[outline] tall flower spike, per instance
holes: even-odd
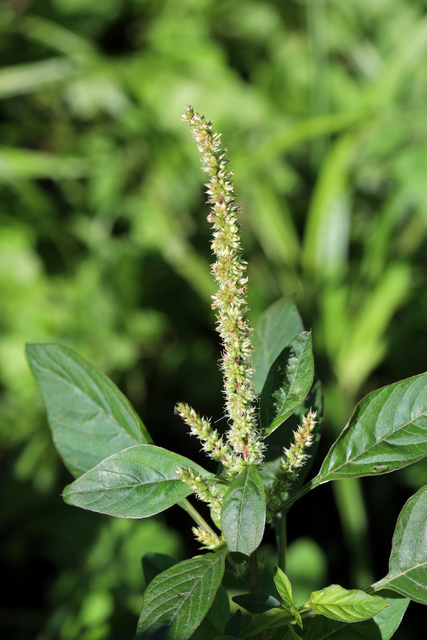
[[[225,156],[226,150],[221,148],[221,135],[212,131],[212,122],[207,122],[190,105],[183,115],[183,120],[191,125],[193,135],[197,142],[199,151],[202,155],[203,170],[211,177],[206,187],[211,210],[207,220],[213,225],[213,236],[211,247],[216,259],[212,267],[212,273],[218,286],[217,292],[213,297],[212,309],[216,309],[217,329],[220,335],[223,347],[221,364],[224,380],[224,389],[226,413],[229,419],[229,428],[227,439],[232,448],[234,454],[232,463],[224,462],[231,476],[235,475],[247,464],[261,464],[263,457],[263,445],[257,430],[257,422],[254,405],[255,397],[252,380],[253,370],[251,366],[252,346],[249,336],[251,330],[246,316],[248,309],[246,299],[247,286],[246,263],[241,256],[242,252],[238,230],[237,213],[240,209],[235,204],[234,188],[232,182],[232,173],[226,170],[227,160]]]

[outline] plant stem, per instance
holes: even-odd
[[[308,492],[316,487],[320,484],[316,477],[304,485],[301,489],[294,494],[287,500],[283,502],[280,506],[273,511],[268,513],[268,517],[272,517],[281,511],[286,507],[291,505],[295,502],[300,498],[307,494]]]
[[[216,534],[210,526],[204,519],[193,505],[185,498],[180,502],[178,503],[180,507],[184,509],[193,519],[197,525],[208,533],[215,536]]]
[[[248,563],[248,587],[250,593],[258,592],[260,588],[259,583],[258,561],[257,556],[257,549],[249,556]]]
[[[277,538],[278,552],[278,565],[281,570],[286,573],[286,563],[287,541],[287,524],[286,517],[282,512],[277,518],[276,534]]]
[[[249,556],[248,563],[248,584],[249,592],[252,593],[259,592],[260,588],[259,579],[258,563],[257,554],[257,549]],[[253,636],[252,636],[250,640],[262,640],[265,633],[261,632]]]

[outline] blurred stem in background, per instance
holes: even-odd
[[[311,71],[311,115],[315,117],[325,115],[330,112],[330,84],[328,50],[328,30],[326,0],[306,0],[307,30]],[[311,150],[313,167],[319,167],[326,152],[328,144],[328,136],[323,136],[314,139],[311,144]]]

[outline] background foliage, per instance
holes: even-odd
[[[172,409],[177,400],[189,401],[203,414],[222,417],[217,340],[210,311],[209,234],[197,152],[179,116],[188,102],[213,119],[232,157],[239,200],[243,207],[243,240],[249,265],[251,310],[254,319],[281,294],[294,293],[306,327],[313,329],[313,344],[326,398],[325,449],[345,423],[356,401],[371,389],[426,370],[427,122],[424,114],[427,97],[427,3],[422,0],[347,0],[107,0],[89,3],[83,0],[3,0],[0,4],[0,341],[1,551],[2,575],[9,574],[8,597],[0,607],[0,626],[11,640],[132,638],[143,587],[140,558],[148,549],[183,558],[191,543],[175,523],[177,514],[148,521],[117,521],[66,507],[58,495],[69,478],[53,448],[39,394],[24,360],[24,342],[59,342],[75,349],[109,374],[134,404],[157,443],[187,455],[189,441]],[[364,480],[362,485],[336,485],[335,504],[327,491],[293,511],[289,573],[302,589],[325,576],[346,586],[361,586],[385,573],[394,522],[407,497],[427,480],[425,462],[390,477]],[[411,605],[401,638],[415,638],[420,605]],[[347,545],[338,551],[342,531]]]

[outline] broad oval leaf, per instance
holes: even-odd
[[[55,446],[72,474],[78,476],[92,468],[102,460],[120,451],[136,444],[151,443],[151,438],[141,421],[126,398],[107,376],[72,350],[58,344],[27,344],[26,355],[32,372],[40,388],[46,408]]]
[[[284,347],[304,330],[303,325],[296,306],[290,296],[284,296],[278,300],[265,311],[259,318],[255,326],[255,330],[253,336],[254,353],[253,360],[254,373],[253,378],[254,389],[256,394],[260,394],[271,366],[282,351]]]
[[[187,640],[199,625],[207,613],[214,599],[223,577],[226,551],[222,550],[216,553],[193,558],[179,563],[155,577],[146,590],[137,629],[135,640],[145,640],[162,638],[162,640]]]
[[[405,613],[409,603],[409,599],[404,598],[397,594],[390,591],[383,591],[380,595],[389,606],[374,617],[365,621],[354,623],[347,623],[334,620],[321,616],[317,616],[304,620],[304,640],[362,640],[390,640],[399,626]]]
[[[263,537],[266,513],[266,502],[263,484],[255,466],[247,466],[232,483],[224,496],[221,514],[221,528],[228,547],[231,552],[238,552],[249,556],[259,545]]]
[[[297,410],[304,400],[310,390],[314,375],[314,363],[312,351],[311,332],[303,332],[284,348],[271,367],[264,385],[260,399],[260,422],[265,434],[269,435]]]
[[[311,607],[314,612],[335,620],[352,623],[369,619],[381,612],[388,605],[382,598],[375,596],[371,596],[360,590],[347,590],[339,585],[331,585],[323,589],[312,593],[307,605]]]
[[[357,406],[346,427],[332,446],[327,455],[318,474],[314,480],[315,485],[335,479],[374,475],[394,471],[424,458],[427,454],[427,374],[425,373],[379,389],[366,396]]]
[[[114,516],[130,518],[141,518],[148,517],[163,511],[192,493],[191,488],[181,480],[177,474],[178,468],[190,468],[205,476],[213,476],[191,460],[162,448],[147,443],[126,449],[104,460],[65,488],[63,496],[66,503],[85,509]]]
[[[389,588],[419,603],[427,604],[427,486],[425,486],[407,501],[398,518],[392,544],[392,550],[389,563],[389,572],[383,580],[373,585],[374,589]]]

